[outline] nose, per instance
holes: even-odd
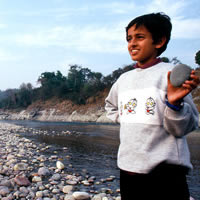
[[[137,44],[135,39],[133,38],[129,40],[128,45],[128,46],[133,47],[135,47]]]

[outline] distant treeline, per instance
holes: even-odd
[[[84,68],[78,65],[71,65],[67,76],[64,76],[60,71],[54,72],[45,72],[40,75],[37,81],[40,85],[40,87],[34,89],[30,82],[26,84],[24,82],[19,89],[8,89],[5,91],[0,91],[0,108],[6,109],[10,109],[25,108],[34,102],[38,100],[44,101],[53,98],[51,97],[56,97],[60,99],[67,99],[71,101],[76,104],[85,104],[88,98],[92,96],[96,96],[98,92],[100,92],[106,89],[109,89],[122,73],[126,72],[133,69],[133,64],[130,64],[116,70],[111,73],[110,75],[104,76],[99,72],[94,72],[87,68]],[[181,63],[175,57],[170,61],[168,58],[164,57],[161,59],[165,62]]]
[[[44,101],[49,99],[55,97],[62,99],[68,99],[77,104],[85,104],[87,99],[92,96],[95,96],[98,92],[102,91],[107,88],[110,88],[112,85],[118,78],[121,74],[132,69],[133,69],[133,64],[114,70],[110,75],[104,76],[99,72],[92,72],[90,69],[81,67],[82,66],[75,65],[71,65],[67,76],[64,76],[60,71],[54,72],[45,72],[40,75],[37,81],[41,87],[35,88],[29,83],[25,84],[24,82],[19,89],[9,89],[5,91],[0,91],[0,108],[8,109],[25,108],[27,107],[35,101],[40,100]]]

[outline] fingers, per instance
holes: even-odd
[[[171,71],[169,71],[167,75],[168,83],[169,84],[171,85],[170,77],[171,73]]]
[[[170,70],[167,75],[168,80],[170,80],[170,76],[171,72]]]
[[[189,89],[191,91],[197,87],[198,85],[199,83],[200,85],[200,78],[199,77],[195,75],[195,71],[193,69],[190,76],[190,80],[185,81],[183,85],[181,85],[185,88]]]

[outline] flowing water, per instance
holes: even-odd
[[[47,131],[51,134],[47,135],[30,135],[30,133],[24,134],[25,137],[28,137],[38,142],[53,146],[52,151],[56,151],[59,155],[65,157],[66,153],[69,157],[70,155],[70,164],[72,164],[74,170],[77,172],[83,171],[83,169],[88,171],[90,175],[97,177],[97,179],[104,179],[112,175],[117,176],[114,182],[110,183],[110,187],[115,191],[119,186],[119,170],[116,163],[117,155],[117,151],[119,143],[119,126],[117,125],[100,124],[90,123],[77,123],[55,122],[45,122],[23,121],[5,121],[7,122],[25,126],[26,127]],[[200,129],[188,136],[188,142],[191,153],[191,157],[192,163],[194,167],[193,171],[188,175],[188,182],[191,194],[195,200],[200,200]],[[65,136],[61,135],[60,133],[67,130],[78,133]],[[66,165],[69,164],[69,161],[67,159],[63,161]],[[67,147],[67,152],[63,151],[63,147]]]

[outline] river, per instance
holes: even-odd
[[[116,163],[117,155],[117,151],[119,143],[119,126],[117,125],[104,124],[86,123],[51,122],[25,121],[4,121],[6,122],[13,123],[19,125],[44,131],[48,131],[49,135],[33,135],[29,133],[23,133],[24,136],[30,138],[35,141],[41,143],[45,143],[52,146],[52,151],[56,151],[59,155],[64,157],[66,153],[70,157],[70,161],[68,158],[62,161],[67,165],[72,165],[74,171],[78,173],[86,170],[89,174],[94,176],[98,179],[105,179],[111,175],[115,176],[116,178],[114,182],[109,183],[111,188],[115,191],[119,186],[119,170]],[[191,196],[196,200],[200,200],[200,129],[189,135],[188,140],[189,147],[191,152],[191,158],[194,169],[188,176],[188,183],[190,190]],[[77,133],[65,136],[60,134],[62,131],[66,131],[68,130]],[[63,151],[63,147],[67,147],[67,152]]]

